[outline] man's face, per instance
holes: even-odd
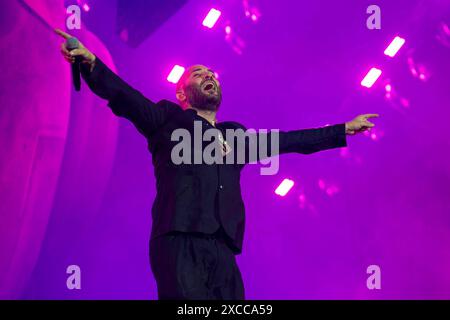
[[[220,84],[216,78],[214,72],[206,67],[201,65],[196,65],[189,68],[184,79],[184,92],[188,103],[194,108],[202,110],[217,111],[222,99],[222,94]]]

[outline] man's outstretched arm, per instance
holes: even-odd
[[[320,151],[347,146],[347,135],[352,135],[363,132],[372,128],[375,125],[367,119],[379,116],[376,114],[364,114],[356,117],[351,121],[339,124],[318,128],[287,131],[269,131],[265,133],[247,133],[248,139],[245,140],[245,163],[254,162],[262,159],[280,154],[289,153],[311,154]],[[236,129],[242,129],[242,132],[246,131],[245,127],[235,122]]]
[[[378,117],[378,114],[364,114],[356,117],[351,121],[339,124],[312,129],[297,130],[279,133],[279,152],[280,154],[293,152],[305,154],[309,154],[324,150],[347,146],[347,142],[346,135],[352,135],[369,130],[375,125],[372,122],[368,121],[369,118]]]
[[[346,136],[351,135],[369,130],[375,125],[372,122],[368,121],[369,118],[378,117],[378,114],[364,114],[356,117],[351,121],[340,124],[322,127],[322,128],[299,130],[284,132],[280,132],[279,145],[279,154],[293,152],[308,154],[329,149],[348,146]]]
[[[116,115],[126,118],[132,122],[141,133],[148,137],[162,125],[173,107],[164,100],[156,104],[144,97],[141,93],[130,86],[112,71],[97,57],[91,52],[80,42],[78,48],[69,52],[63,42],[61,46],[61,51],[64,57],[68,62],[73,63],[76,56],[81,57],[81,73],[89,87],[96,95],[108,101],[108,105]],[[58,29],[54,31],[66,40],[72,36]]]
[[[375,125],[367,119],[379,116],[376,114],[364,114],[356,117],[351,121],[340,124],[322,127],[322,128],[298,130],[279,133],[279,154],[285,153],[294,152],[305,154],[308,154],[329,149],[347,146],[346,136],[363,132],[372,128]]]

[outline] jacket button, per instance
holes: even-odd
[[[223,185],[220,185],[219,188],[222,189],[223,189]]]

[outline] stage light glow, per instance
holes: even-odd
[[[177,83],[183,74],[185,70],[185,68],[181,66],[177,65],[175,65],[172,69],[167,78],[168,81],[175,84]]]
[[[405,98],[401,98],[400,101],[401,105],[406,108],[408,108],[410,105],[409,100]]]
[[[280,196],[285,196],[290,190],[293,187],[294,183],[295,182],[289,179],[284,179],[277,188],[276,187],[275,193]]]
[[[212,8],[207,15],[203,21],[203,26],[210,28],[211,28],[215,25],[221,14],[221,12],[220,11],[213,8]]]
[[[339,192],[339,188],[337,186],[333,185],[331,186],[326,189],[326,193],[328,196],[332,196],[337,193]]]
[[[321,190],[325,189],[325,181],[323,179],[319,179],[318,181],[318,185]]]
[[[299,200],[301,203],[305,203],[306,202],[306,198],[305,193],[304,195],[303,193],[299,195]]]
[[[298,196],[298,204],[300,209],[306,209],[307,205],[307,201],[306,196],[304,192],[300,192],[302,193]]]
[[[440,24],[438,33],[436,36],[437,40],[443,45],[447,47],[450,47],[450,28],[447,23],[446,23],[442,21]]]
[[[382,73],[382,71],[381,70],[376,68],[372,68],[367,74],[361,82],[361,85],[368,88],[371,88],[373,85],[375,83]]]
[[[396,36],[385,50],[384,53],[386,55],[390,57],[394,57],[404,44],[406,40],[400,37]]]
[[[328,196],[332,196],[340,191],[339,187],[338,187],[335,185],[322,179],[319,179],[318,182],[318,188],[325,192]]]
[[[386,84],[385,88],[386,92],[391,92],[392,91],[392,87],[391,84]]]
[[[348,148],[340,148],[339,152],[341,157],[344,158],[349,158],[351,156]]]
[[[378,128],[371,128],[370,132],[369,130],[364,131],[363,135],[374,141],[378,141],[382,138],[383,138],[385,134],[384,131]]]
[[[228,24],[225,28],[225,32],[228,36],[231,32],[231,28]]]
[[[422,81],[427,81],[430,77],[430,73],[427,68],[423,65],[417,62],[413,55],[411,54],[407,59],[408,66],[412,75],[416,78],[418,78]]]
[[[388,82],[385,86],[385,92],[386,90],[385,97],[386,99],[390,100],[392,98],[393,92],[392,92],[393,90],[392,85],[389,83]]]
[[[89,5],[86,3],[82,5],[82,7],[85,12],[88,12],[90,9]]]

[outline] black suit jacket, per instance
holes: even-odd
[[[82,66],[82,75],[93,92],[108,101],[113,113],[130,120],[141,133],[146,137],[153,161],[157,193],[152,209],[153,221],[151,239],[172,231],[197,232],[212,234],[222,226],[227,236],[232,250],[237,254],[241,252],[245,225],[245,210],[240,187],[240,174],[244,164],[252,160],[247,151],[244,163],[224,164],[174,164],[171,159],[171,150],[179,142],[170,140],[173,130],[183,128],[193,133],[194,121],[201,121],[202,132],[213,127],[193,109],[184,110],[177,104],[164,100],[154,103],[129,86],[108,68],[98,57],[95,66],[91,73],[86,66]],[[279,154],[292,152],[306,154],[338,147],[346,146],[345,124],[340,124],[321,128],[279,132]],[[270,137],[273,131],[267,133],[255,133],[256,140],[232,141],[235,149],[242,147],[248,151],[251,145],[256,143],[258,148],[264,134],[270,150]],[[236,122],[220,122],[216,126],[226,138],[226,129],[239,129],[246,130],[244,126]],[[276,154],[269,151],[268,157]],[[202,148],[206,147],[204,142]]]

